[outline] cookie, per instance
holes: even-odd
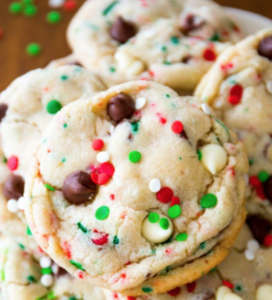
[[[99,288],[86,283],[78,279],[74,278],[58,266],[47,256],[40,256],[39,260],[20,248],[15,243],[8,239],[1,237],[0,240],[0,259],[1,277],[0,281],[1,285],[1,293],[4,300],[12,300],[16,299],[21,300],[47,300],[51,299],[60,300],[90,300],[94,299],[99,300],[106,300],[103,291]]]
[[[158,0],[133,1],[123,0],[117,1],[107,0],[103,1],[94,0],[85,2],[70,24],[67,35],[71,47],[82,65],[104,75],[108,82],[112,85],[125,82],[130,80],[143,79],[159,82],[177,90],[193,90],[201,78],[214,62],[217,56],[233,42],[237,42],[241,37],[238,27],[229,18],[221,7],[214,2],[203,0],[183,0],[178,1]]]
[[[249,176],[249,185],[247,191],[247,207],[250,214],[260,214],[272,221],[272,142],[271,136],[272,132],[272,60],[272,29],[267,29],[247,38],[243,41],[227,50],[218,60],[199,85],[195,94],[200,97],[202,101],[214,108],[218,116],[233,130],[237,133],[239,138],[245,143],[250,165]]]
[[[1,122],[0,127],[1,134],[0,159],[0,232],[12,238],[26,250],[34,253],[39,252],[39,248],[31,236],[31,232],[26,223],[23,212],[24,208],[24,200],[23,196],[24,188],[24,180],[31,160],[35,152],[36,147],[42,136],[42,132],[57,111],[63,106],[74,100],[84,98],[104,89],[104,86],[100,79],[88,71],[76,66],[64,66],[52,70],[42,69],[38,69],[30,72],[15,80],[5,91],[0,94],[0,118]]]
[[[237,141],[236,136],[226,128],[224,124],[202,111],[201,106],[195,105],[192,97],[180,98],[173,90],[161,85],[145,81],[136,81],[114,87],[87,100],[74,102],[62,109],[53,119],[45,131],[32,169],[27,178],[25,196],[28,200],[26,214],[29,225],[38,243],[56,262],[75,276],[83,276],[85,280],[116,291],[122,291],[132,295],[163,292],[192,281],[210,270],[226,256],[244,220],[244,175],[247,171],[247,163],[243,145]]]

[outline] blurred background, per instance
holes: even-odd
[[[31,4],[29,10],[19,13],[15,13],[21,8],[18,5],[10,6],[14,1],[10,0],[0,0],[0,91],[9,85],[12,80],[30,70],[33,69],[46,66],[51,60],[62,57],[70,53],[65,36],[66,28],[70,20],[76,11],[85,0],[65,0],[67,2],[60,8],[54,8],[49,6],[49,1],[52,3],[52,0],[16,0],[15,3],[27,4]],[[260,14],[272,19],[272,0],[214,0],[221,5],[243,9]],[[36,56],[32,56],[26,52],[27,46],[33,43],[37,44],[40,48],[40,54]],[[64,0],[54,0],[53,3],[63,2]],[[49,13],[56,10],[60,14]],[[35,47],[31,50],[35,52]]]

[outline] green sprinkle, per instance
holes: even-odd
[[[210,41],[220,41],[220,35],[217,33],[215,33],[210,39]]]
[[[77,225],[80,230],[85,233],[89,232],[87,231],[89,230],[85,227],[79,222],[78,221]]]
[[[72,296],[68,298],[70,299],[68,300],[76,300],[78,299],[74,296]]]
[[[217,202],[217,198],[216,195],[212,194],[208,194],[204,195],[200,201],[201,207],[202,208],[211,208],[215,206],[216,206]]]
[[[56,100],[52,100],[49,102],[48,103],[46,108],[48,113],[52,114],[56,114],[60,109],[61,111],[62,106],[60,102]]]
[[[161,49],[164,53],[165,52],[167,51],[167,47],[166,46],[162,46]]]
[[[27,281],[33,283],[37,282],[37,281],[33,275],[30,275],[27,277]]]
[[[32,236],[32,233],[29,227],[30,226],[27,226],[26,233],[27,235]]]
[[[26,48],[26,51],[28,55],[32,56],[36,56],[36,55],[40,54],[41,50],[41,48],[39,44],[35,43],[33,43],[29,44]]]
[[[159,224],[162,229],[167,230],[169,227],[169,220],[166,218],[161,218],[159,222]]]
[[[67,126],[67,123],[64,123],[63,126],[65,128],[67,128],[68,124]]]
[[[249,165],[252,166],[254,163],[254,159],[251,159],[250,157],[249,161]]]
[[[59,22],[61,20],[61,16],[60,12],[56,11],[52,11],[48,13],[46,17],[47,22],[51,24],[55,24]]]
[[[62,161],[62,163],[66,162],[66,158],[63,158]]]
[[[110,211],[109,207],[105,206],[100,206],[102,207],[98,208],[95,214],[96,219],[100,220],[104,220],[104,219],[108,218]]]
[[[34,5],[30,4],[28,5],[24,8],[24,12],[23,10],[25,16],[32,16],[36,15],[37,11],[37,7]]]
[[[7,161],[7,158],[5,157],[4,156],[3,161],[6,165]]]
[[[116,68],[114,67],[110,67],[110,72],[114,73],[115,71],[116,73]]]
[[[188,234],[186,233],[180,233],[176,236],[176,240],[182,242],[182,241],[186,241],[188,237]]]
[[[180,42],[179,38],[175,36],[173,37],[171,37],[171,42],[174,44],[179,44]]]
[[[85,270],[82,265],[83,264],[78,263],[73,260],[70,260],[70,263],[77,268],[83,271],[85,271]]]
[[[168,98],[170,98],[170,95],[168,94],[164,95]]]
[[[56,299],[56,296],[54,295],[54,291],[50,291],[47,295],[47,296],[46,300],[52,300]]]
[[[243,291],[242,290],[242,286],[238,285],[236,287],[235,285],[235,290],[237,290],[239,292]]]
[[[159,221],[159,217],[160,218],[158,213],[154,212],[150,212],[148,216],[148,219],[150,223],[155,223]]]
[[[55,189],[49,185],[48,184],[44,184],[44,185],[48,190],[55,191]]]
[[[168,61],[164,61],[164,64],[167,65],[172,65],[172,63]]]
[[[133,133],[137,133],[139,129],[139,122],[133,122],[135,123],[131,123],[132,131]]]
[[[18,244],[21,249],[24,250],[25,250],[25,246],[19,243],[20,244]]]
[[[148,293],[152,292],[154,290],[150,287],[143,287],[142,290],[143,292]]]
[[[269,174],[265,171],[261,171],[258,175],[259,180],[262,182],[266,182],[269,178]]]
[[[33,0],[22,0],[21,2],[26,5],[34,3],[33,2]]]
[[[204,249],[206,244],[207,243],[203,242],[200,244],[200,249]]]
[[[9,12],[13,14],[19,14],[22,10],[22,4],[19,2],[14,2],[10,4],[9,8]]]
[[[199,150],[197,150],[198,160],[201,160],[202,158],[202,152]]]
[[[217,270],[217,267],[213,267],[215,268],[211,269],[209,273],[211,273]]]
[[[222,126],[227,133],[230,140],[231,137],[228,129],[220,120],[219,120],[215,118],[215,121]]]
[[[119,1],[115,1],[113,2],[107,7],[106,7],[102,13],[103,17],[104,16],[108,15],[111,10],[116,6],[114,5],[117,5]]]
[[[61,80],[65,81],[68,80],[69,77],[66,75],[62,75],[61,78]]]
[[[141,158],[141,153],[137,151],[131,151],[129,154],[129,158],[130,162],[135,163],[139,162]]]
[[[114,245],[118,245],[120,241],[118,237],[116,236],[114,236],[113,243]]]
[[[51,267],[47,267],[49,268],[42,268],[41,270],[41,274],[44,274],[42,275],[47,274],[52,274],[52,270]]]
[[[1,281],[4,281],[5,279],[5,272],[3,268],[1,271]]]
[[[182,211],[180,205],[177,204],[169,208],[168,213],[169,217],[172,219],[174,219],[180,216]]]

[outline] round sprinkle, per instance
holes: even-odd
[[[179,233],[176,237],[175,239],[178,241],[186,241],[188,237],[188,234],[186,233]]]
[[[208,61],[212,62],[216,60],[216,52],[215,54],[214,50],[210,49],[205,49],[203,53],[203,58],[207,61]]]
[[[180,205],[180,203],[181,203],[179,198],[177,197],[172,197],[170,206],[172,207],[172,206],[176,205]]]
[[[167,292],[170,296],[175,297],[179,295],[181,291],[181,288],[179,287],[176,288]]]
[[[249,179],[249,184],[255,187],[260,187],[262,185],[258,177],[256,176],[251,176]]]
[[[149,188],[151,192],[156,193],[159,191],[160,191],[161,187],[161,183],[159,179],[154,179],[156,178],[152,179],[149,183]]]
[[[141,157],[141,153],[137,151],[132,151],[130,152],[128,158],[129,156],[129,161],[133,163],[136,163],[140,161]]]
[[[258,180],[259,178],[260,182],[266,182],[269,178],[269,174],[265,171],[261,171],[258,175]]]
[[[207,114],[210,115],[212,112],[210,106],[205,103],[201,105],[202,110]]]
[[[46,287],[48,287],[52,285],[53,283],[53,276],[49,274],[46,274],[42,276],[40,280],[42,285]]]
[[[211,208],[215,206],[216,206],[217,202],[217,198],[216,195],[212,194],[207,194],[203,196],[200,202],[202,208]]]
[[[173,132],[178,134],[182,132],[183,130],[183,126],[182,122],[178,121],[176,121],[172,123],[171,128]]]
[[[255,254],[249,250],[247,249],[244,253],[247,260],[251,261],[255,259]]]
[[[7,161],[7,167],[8,167],[10,171],[15,171],[18,167],[19,162],[17,156],[11,156]]]
[[[264,246],[269,247],[272,245],[272,235],[269,234],[268,233],[265,237],[263,242]]]
[[[102,151],[98,153],[97,156],[97,161],[100,163],[104,163],[108,161],[109,161],[110,157],[109,153],[106,151]]]
[[[52,11],[48,13],[46,17],[47,22],[53,24],[54,24],[58,23],[61,19],[61,14],[57,11]]]
[[[157,192],[156,196],[158,201],[162,202],[163,203],[169,203],[172,199],[173,195],[173,191],[168,187],[164,187],[158,192]]]
[[[63,6],[63,5],[65,1],[66,0],[49,0],[48,3],[50,7],[54,8],[58,8],[62,6]]]
[[[15,213],[19,212],[18,211],[18,204],[16,200],[15,199],[11,199],[9,200],[8,200],[7,204],[7,208],[10,212]]]
[[[233,86],[232,87],[230,90],[230,94],[228,100],[228,102],[232,104],[232,105],[236,105],[239,104],[242,98],[243,94],[243,87],[241,85],[237,84]]]
[[[146,98],[142,97],[137,99],[136,98],[135,108],[138,110],[142,109],[145,105],[146,103]]]
[[[27,54],[31,56],[35,56],[39,54],[40,54],[41,50],[41,48],[39,44],[35,43],[32,43],[28,45],[26,49]]]
[[[168,211],[168,214],[171,219],[174,219],[180,216],[182,211],[180,205],[176,205],[178,204],[175,205],[170,207]]]
[[[24,197],[20,197],[17,202],[18,206],[18,207],[20,210],[24,210],[25,209],[26,201]]]
[[[50,258],[45,256],[40,259],[40,264],[41,268],[48,268],[50,267],[52,262]]]
[[[72,0],[66,0],[66,1],[63,5],[63,9],[66,11],[72,11],[76,9],[77,5],[76,1]]]
[[[150,212],[148,216],[148,219],[150,223],[155,223],[159,221],[159,217],[160,218],[158,213],[154,212]]]
[[[102,207],[98,208],[95,215],[96,219],[101,220],[107,219],[109,215],[110,211],[109,207],[105,206],[100,206]]]
[[[37,7],[35,5],[31,4],[27,5],[24,9],[24,11],[23,11],[25,16],[32,16],[36,15],[37,11]]]
[[[166,218],[161,218],[159,222],[159,224],[162,229],[167,230],[169,227],[169,220]]]
[[[62,106],[60,102],[56,100],[52,100],[49,102],[48,103],[46,108],[48,113],[52,114],[56,114],[57,112],[61,110]]]
[[[104,147],[104,143],[102,139],[96,139],[92,142],[92,146],[93,150],[98,151],[99,151]]]
[[[10,4],[9,8],[9,12],[13,14],[19,14],[22,10],[22,4],[19,2],[14,2]]]
[[[249,240],[247,244],[247,246],[248,250],[249,250],[254,253],[255,253],[260,249],[260,245],[257,240],[251,239],[253,240]]]

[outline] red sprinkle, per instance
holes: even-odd
[[[181,203],[179,198],[177,197],[172,197],[170,206],[173,206],[177,204],[180,205],[180,203]]]
[[[255,188],[256,192],[256,193],[260,199],[265,200],[266,200],[266,197],[262,186],[257,187]]]
[[[258,187],[262,185],[260,180],[259,180],[258,176],[251,176],[249,179],[249,184],[255,187]]]
[[[108,162],[104,162],[106,163],[102,163],[97,169],[98,173],[101,174],[105,173],[106,174],[111,177],[112,177],[115,171],[115,170],[114,166],[110,163]]]
[[[180,294],[181,290],[181,288],[179,287],[176,288],[167,292],[170,296],[174,297]]]
[[[168,203],[172,200],[173,196],[173,190],[168,187],[162,187],[160,191],[156,193],[157,200],[158,200],[163,203]]]
[[[264,246],[268,247],[272,246],[272,235],[269,234],[265,236],[263,244],[264,244]]]
[[[76,9],[77,5],[76,1],[72,0],[68,0],[64,3],[63,8],[65,11],[72,11]]]
[[[107,243],[108,241],[108,234],[104,233],[101,233],[101,237],[100,237],[96,239],[92,239],[92,242],[97,245],[101,246]]]
[[[79,273],[78,271],[78,277],[81,279],[83,279],[85,275],[84,272],[80,271]]]
[[[207,48],[209,49],[205,49],[203,53],[203,57],[206,61],[210,61],[211,62],[216,60],[216,52],[215,54],[214,50]]]
[[[195,289],[197,284],[195,283],[197,282],[191,282],[193,283],[188,283],[186,286],[188,292],[190,293],[194,292]]]
[[[232,104],[232,105],[236,105],[240,103],[243,93],[243,88],[242,86],[237,84],[238,85],[234,85],[230,90],[230,95],[228,99],[228,102]]]
[[[118,294],[114,292],[113,295],[114,300],[115,299],[119,299]]]
[[[18,158],[15,156],[11,156],[7,161],[7,165],[9,169],[9,170],[14,171],[18,168]]]
[[[115,200],[115,195],[113,194],[111,194],[110,197],[111,200]]]
[[[92,143],[92,147],[95,151],[99,151],[103,148],[104,144],[103,140],[99,139],[95,139]]]
[[[62,248],[65,253],[70,260],[72,257],[71,245],[67,242],[69,241],[64,241],[62,245]]]
[[[177,134],[182,132],[183,130],[183,126],[182,122],[178,121],[174,121],[176,122],[173,122],[171,128],[174,133],[178,133]]]
[[[127,300],[136,300],[136,298],[135,297],[127,296]]]
[[[222,282],[223,285],[231,289],[235,288],[234,287],[234,286],[230,281],[224,280]]]
[[[91,178],[94,183],[98,185],[103,185],[107,183],[110,179],[110,176],[109,175],[105,173],[99,174],[95,173],[91,173]]]

